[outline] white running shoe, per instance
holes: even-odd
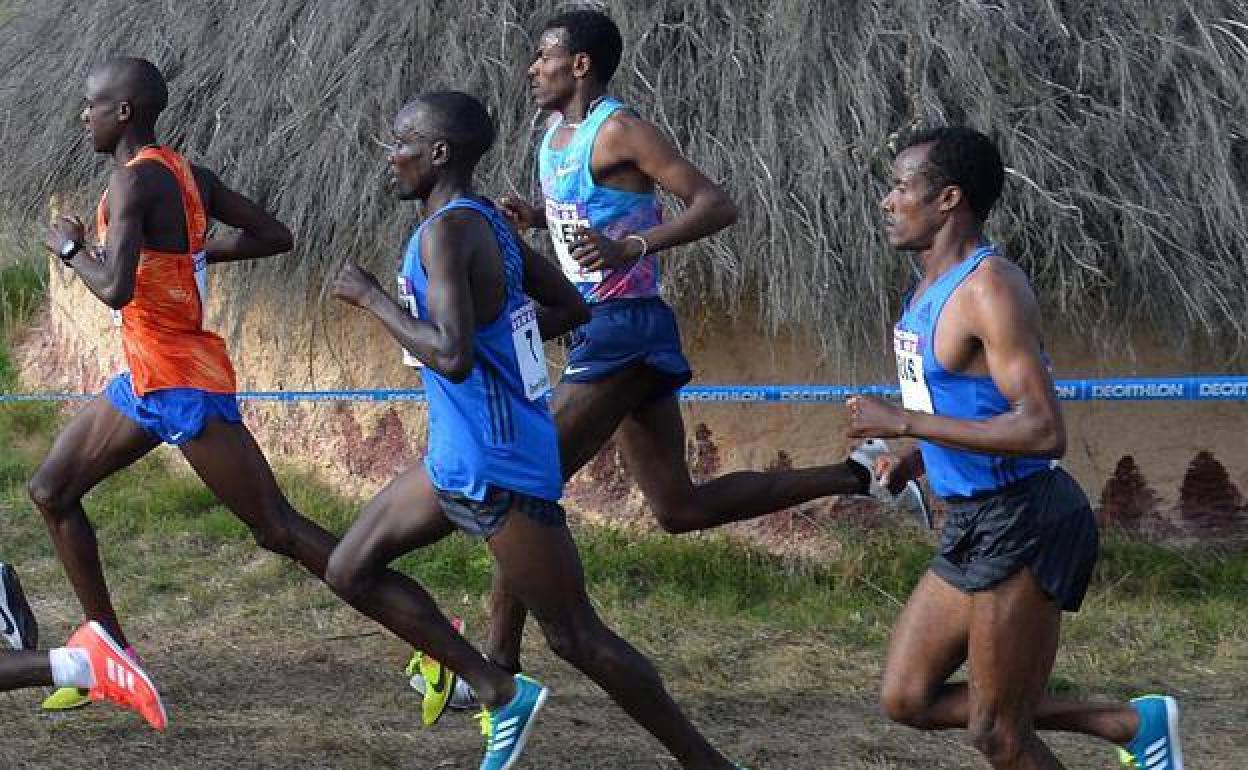
[[[908,481],[901,491],[893,495],[876,474],[876,460],[892,451],[887,442],[881,439],[873,438],[866,440],[851,452],[849,459],[867,470],[871,479],[868,491],[869,496],[889,507],[913,515],[923,528],[931,530],[932,524],[930,510],[920,485],[914,480]]]

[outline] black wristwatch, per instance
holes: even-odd
[[[76,254],[83,248],[83,244],[73,239],[67,239],[61,246],[59,254],[61,260],[68,265]]]

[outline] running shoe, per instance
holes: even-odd
[[[1132,704],[1139,716],[1139,727],[1136,737],[1119,754],[1124,765],[1142,770],[1183,770],[1184,766],[1180,739],[1178,731],[1179,711],[1177,702],[1172,696],[1150,695],[1133,699]]]
[[[468,710],[481,707],[469,685],[448,668],[431,657],[417,650],[408,665],[407,672],[410,677],[409,685],[422,695],[422,723],[426,726],[433,726],[441,717],[447,708],[455,710]]]
[[[66,642],[66,646],[84,649],[88,654],[96,683],[89,691],[89,696],[92,701],[109,700],[122,707],[136,711],[154,728],[162,731],[167,725],[167,715],[159,694],[149,677],[133,658],[117,644],[97,621],[89,621],[78,629]]]
[[[15,570],[8,563],[0,563],[0,634],[9,647],[20,650],[32,650],[37,647],[38,631],[36,619],[25,596]]]
[[[454,710],[470,710],[479,709],[480,705],[469,685],[446,667],[420,650],[415,650],[405,669],[405,673],[409,678],[409,685],[422,696],[422,723],[429,727],[438,721],[447,708]],[[454,618],[451,623],[457,632],[463,633],[464,623],[461,618]],[[426,682],[433,682],[437,684],[431,691]]]
[[[63,687],[52,692],[41,704],[41,709],[47,711],[67,711],[85,707],[92,703],[88,690],[71,687]],[[125,650],[126,654],[134,661],[141,666],[141,661],[136,651],[132,647]]]
[[[543,685],[523,674],[517,674],[514,678],[516,685],[516,695],[508,704],[496,711],[482,710],[478,717],[486,740],[486,753],[478,770],[509,770],[515,766],[528,739],[537,715],[547,699],[549,692]]]
[[[88,691],[72,687],[64,687],[54,690],[41,704],[41,709],[47,711],[65,711],[84,707],[92,703]]]
[[[932,525],[931,513],[921,486],[914,480],[908,481],[901,491],[894,495],[882,482],[876,473],[876,460],[881,457],[890,453],[890,448],[885,440],[872,438],[865,441],[851,452],[849,460],[866,469],[871,478],[868,491],[868,495],[887,506],[912,515],[924,529],[931,529]]]

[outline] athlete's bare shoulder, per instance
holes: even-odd
[[[630,108],[622,108],[617,110],[604,121],[598,135],[598,141],[607,143],[614,146],[627,146],[635,149],[656,144],[667,144],[667,140],[657,126],[642,117]]]
[[[222,183],[214,171],[205,167],[195,164],[191,164],[192,172],[196,182],[205,211],[210,212],[214,211],[213,204],[214,193]]]
[[[1026,304],[1034,304],[1035,298],[1029,276],[1017,263],[999,254],[993,254],[985,259],[973,273],[967,283],[972,292],[982,297],[989,295],[999,299],[1008,299]]]

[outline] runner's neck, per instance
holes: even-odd
[[[586,95],[575,97],[570,105],[561,112],[561,127],[574,129],[579,127],[593,111],[606,97],[606,93],[600,92],[593,96]],[[585,99],[590,99],[583,109],[578,109]]]
[[[129,164],[142,150],[160,146],[152,129],[136,130],[134,134],[121,137],[113,153],[115,160],[121,165]]]
[[[458,175],[441,179],[437,182],[424,203],[425,212],[426,216],[439,210],[450,202],[458,198],[475,196],[470,178],[464,178]]]
[[[930,283],[935,281],[951,269],[971,256],[974,252],[987,243],[979,229],[956,236],[945,237],[944,231],[937,235],[932,247],[919,253],[919,260],[925,279]]]

